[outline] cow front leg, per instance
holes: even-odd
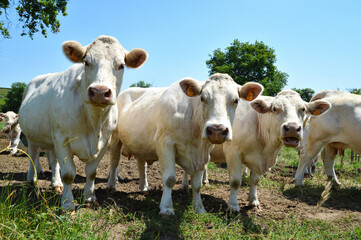
[[[145,192],[150,190],[149,187],[147,179],[147,164],[145,160],[139,159],[137,158],[138,169],[139,175],[139,185],[140,191]]]
[[[238,212],[240,211],[238,201],[238,190],[241,184],[242,180],[242,175],[241,166],[242,168],[241,160],[236,156],[238,155],[229,155],[226,157],[227,161],[227,166],[229,177],[230,190],[230,194],[228,202],[228,210],[232,212]]]
[[[60,166],[58,162],[54,151],[52,150],[46,150],[45,152],[48,159],[49,165],[51,169],[52,173],[52,179],[51,179],[53,190],[54,188],[54,192],[59,193],[61,193],[63,189],[63,184],[61,180],[60,171]]]
[[[159,214],[164,216],[175,215],[173,208],[172,198],[171,193],[172,193],[172,189],[176,181],[175,157],[173,148],[173,144],[169,143],[158,150],[158,154],[162,176],[163,191],[160,206],[160,210]]]
[[[86,164],[85,168],[86,178],[86,182],[84,190],[84,202],[87,203],[94,203],[96,200],[95,192],[95,188],[94,184],[97,170],[97,168],[101,159],[103,155],[102,152],[95,160],[90,162]]]
[[[195,211],[199,214],[205,213],[206,212],[202,203],[200,191],[202,184],[203,175],[204,171],[198,171],[191,175],[192,197],[193,201],[193,207]]]
[[[323,150],[321,154],[324,165],[325,170],[329,181],[332,181],[332,184],[334,184],[337,186],[341,185],[340,184],[339,180],[337,178],[334,168],[335,161],[338,151],[338,149],[333,147],[329,145],[326,145]]]
[[[256,206],[256,207],[260,205],[258,199],[257,191],[257,187],[259,180],[259,175],[252,171],[250,171],[250,186],[249,201],[249,205],[252,206]]]
[[[72,192],[72,184],[75,178],[76,174],[76,168],[72,157],[65,147],[61,148],[54,149],[57,154],[57,158],[60,165],[61,171],[61,177],[63,184],[63,192],[61,200],[61,206],[64,210],[68,211],[72,211],[75,210],[74,199]]]

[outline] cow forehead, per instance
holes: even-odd
[[[206,93],[212,96],[218,96],[231,97],[238,96],[238,86],[232,79],[226,78],[216,78],[214,79],[210,78],[210,79],[206,81],[202,88],[202,93]]]
[[[281,91],[275,98],[273,102],[273,105],[278,107],[290,109],[294,108],[296,109],[305,107],[304,106],[304,102],[298,93],[294,91],[290,90],[283,90],[285,91]]]
[[[111,59],[118,57],[124,58],[125,57],[126,51],[123,47],[118,41],[118,40],[110,36],[103,36],[96,38],[93,43],[89,45],[87,51],[87,55],[89,55],[93,58],[98,59],[106,58]]]

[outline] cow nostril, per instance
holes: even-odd
[[[89,97],[92,98],[96,95],[95,94],[93,88],[89,88],[88,93]]]
[[[222,133],[222,134],[225,138],[228,134],[229,133],[229,129],[227,127]]]
[[[291,128],[287,125],[284,125],[283,127],[285,131],[289,131],[290,129]]]
[[[206,132],[208,136],[212,135],[212,128],[208,126],[206,129]]]
[[[108,91],[105,92],[104,96],[107,98],[111,97],[111,91],[109,88]]]
[[[300,126],[295,130],[298,132],[300,132],[302,128]]]

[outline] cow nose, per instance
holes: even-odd
[[[290,122],[290,123],[284,125],[283,128],[286,134],[288,132],[300,133],[302,128],[301,127],[301,126],[294,122]]]
[[[221,124],[213,124],[213,125],[206,127],[206,131],[208,139],[213,143],[215,144],[219,144],[223,143],[226,139],[229,133],[229,129],[223,125]]]
[[[99,104],[103,104],[107,105],[111,103],[112,99],[112,90],[105,86],[97,86],[93,87],[89,87],[88,92],[89,99],[91,103]]]

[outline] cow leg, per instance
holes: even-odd
[[[238,201],[238,190],[241,184],[242,180],[242,173],[241,169],[242,165],[241,160],[238,156],[240,154],[236,152],[230,156],[227,153],[226,156],[227,162],[227,166],[229,177],[230,190],[230,194],[228,202],[228,210],[232,212],[238,212],[240,211]]]
[[[308,139],[308,141],[305,148],[302,152],[300,156],[299,163],[294,179],[296,186],[302,186],[303,184],[303,179],[306,169],[311,163],[311,161],[317,157],[317,155],[324,145],[325,144],[319,141],[311,141],[315,143],[312,144]]]
[[[139,173],[139,185],[140,191],[145,192],[150,190],[149,187],[147,179],[147,164],[144,160],[140,159],[137,158],[138,169]]]
[[[60,171],[60,166],[56,158],[55,152],[52,150],[45,150],[46,155],[48,159],[49,164],[52,172],[52,180],[51,178],[53,190],[57,193],[61,193],[63,188],[63,184],[61,180]]]
[[[115,193],[116,189],[116,183],[118,176],[118,171],[117,169],[121,155],[121,151],[122,145],[121,141],[117,138],[116,133],[114,132],[111,139],[110,148],[110,168],[108,181],[107,185],[107,189],[113,192],[114,191]]]
[[[208,173],[208,164],[206,164],[205,167],[202,179],[202,183],[205,185],[208,185],[209,184]]]
[[[175,157],[173,146],[174,145],[169,143],[165,145],[167,146],[162,146],[158,153],[162,175],[163,191],[160,206],[160,210],[159,214],[167,216],[175,214],[173,209],[172,196],[171,198],[172,189],[176,181]]]
[[[28,149],[28,153],[30,158],[29,161],[29,169],[27,175],[27,182],[32,184],[37,182],[37,176],[39,173],[40,172],[38,170],[40,165],[40,171],[41,169],[41,168],[39,160],[39,147],[34,145],[29,141]]]
[[[325,146],[321,154],[325,169],[327,175],[329,180],[331,180],[333,184],[338,185],[340,185],[340,182],[339,182],[335,173],[334,166],[335,161],[338,151],[338,149],[333,147],[328,144],[328,145]]]
[[[198,171],[191,175],[192,197],[193,201],[193,207],[195,211],[199,214],[205,213],[206,212],[202,203],[200,191],[202,185],[203,171]]]
[[[75,178],[76,174],[76,168],[73,160],[73,156],[72,156],[67,148],[61,145],[59,146],[61,147],[57,147],[54,149],[61,169],[61,177],[63,184],[63,192],[61,200],[61,205],[65,211],[71,211],[75,210],[74,199],[72,192],[72,184]]]
[[[187,190],[189,189],[189,185],[188,174],[183,170],[184,171],[183,174],[182,182],[181,187],[182,189]]]
[[[92,203],[96,201],[95,191],[95,187],[94,185],[96,174],[97,168],[101,159],[104,154],[104,153],[107,148],[105,147],[101,152],[96,160],[90,162],[86,164],[85,168],[86,178],[86,182],[84,190],[84,199],[85,203]]]
[[[258,199],[257,191],[257,187],[259,180],[260,176],[254,172],[252,171],[250,171],[250,186],[249,201],[249,205],[252,206],[258,206],[260,205]]]

